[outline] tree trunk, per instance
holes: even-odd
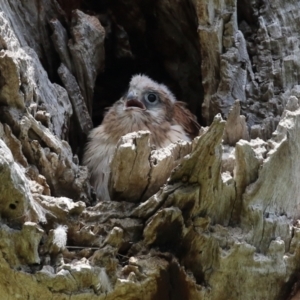
[[[2,0],[0,4],[0,207],[1,218],[0,235],[0,299],[167,299],[171,300],[192,299],[218,300],[225,299],[300,299],[300,184],[300,134],[300,47],[300,3],[296,1],[239,1],[174,0],[154,1],[122,0],[110,1],[42,0],[36,1]],[[112,201],[97,201],[90,185],[88,169],[80,163],[87,136],[90,130],[101,122],[104,109],[119,98],[134,73],[145,73],[154,79],[169,86],[179,99],[186,102],[203,126],[195,140],[190,143],[182,141],[154,151],[149,144],[149,132],[135,132],[122,137],[115,151],[111,166],[109,189]]]

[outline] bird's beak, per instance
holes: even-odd
[[[125,99],[125,101],[124,110],[133,109],[137,108],[143,110],[147,109],[146,108],[144,104],[140,101],[138,100],[136,94],[130,91]]]

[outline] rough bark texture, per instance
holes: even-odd
[[[300,4],[296,1],[216,1],[196,0],[140,1],[136,0],[98,1],[45,0],[36,1],[2,0],[0,4],[0,287],[1,299],[171,299],[211,300],[222,299],[298,299],[300,286],[300,165],[300,85],[299,16]],[[155,151],[149,143],[149,132],[130,133],[120,139],[112,160],[109,189],[113,201],[97,202],[90,187],[88,170],[79,164],[86,137],[92,126],[100,122],[104,107],[117,100],[132,74],[145,73],[169,86],[180,100],[185,101],[205,127],[192,143],[180,142]]]

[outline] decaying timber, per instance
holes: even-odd
[[[296,299],[299,295],[300,243],[300,163],[300,150],[299,19],[300,4],[296,1],[249,2],[245,1],[155,1],[145,7],[138,1],[116,1],[104,11],[97,11],[97,7],[82,6],[86,11],[63,12],[62,3],[67,1],[29,1],[3,0],[0,5],[0,234],[0,294],[3,299],[179,299],[205,300],[226,299]],[[113,201],[97,201],[93,195],[88,172],[78,158],[92,123],[90,115],[95,92],[108,94],[100,79],[111,76],[103,67],[114,57],[130,59],[134,63],[145,64],[143,55],[148,59],[159,58],[163,63],[153,61],[153,70],[160,64],[171,85],[177,83],[177,91],[195,112],[202,104],[202,121],[210,126],[203,127],[198,137],[190,143],[182,141],[159,150],[152,149],[149,143],[149,132],[137,132],[126,135],[120,140],[111,163],[109,188]],[[120,77],[117,73],[115,83],[117,87]],[[190,54],[184,59],[183,50]]]

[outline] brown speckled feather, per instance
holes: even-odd
[[[198,123],[195,115],[194,115],[185,107],[186,103],[178,101],[174,103],[174,107],[173,118],[175,122],[183,127],[184,131],[188,134],[191,139],[195,138],[199,133],[199,131],[201,127]]]

